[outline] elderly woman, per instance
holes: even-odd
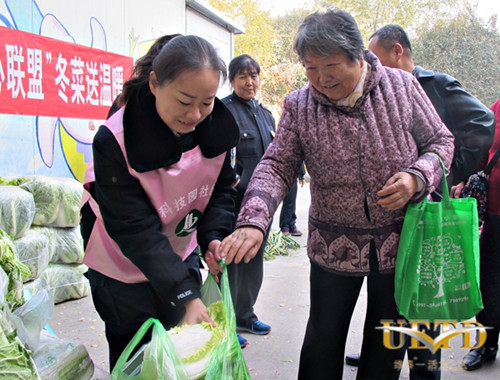
[[[310,313],[300,359],[299,379],[342,379],[344,350],[350,321],[364,278],[367,277],[368,299],[361,359],[357,379],[395,379],[400,376],[395,361],[403,359],[405,348],[391,350],[384,347],[379,321],[400,319],[394,300],[394,270],[399,236],[407,203],[419,201],[435,189],[442,177],[439,156],[449,168],[453,152],[453,137],[441,120],[418,83],[409,73],[383,67],[375,56],[364,49],[362,37],[355,21],[350,14],[338,9],[308,15],[299,28],[294,44],[294,48],[305,68],[310,84],[291,93],[287,96],[276,136],[257,168],[246,192],[237,221],[237,229],[223,241],[219,254],[229,262],[251,261],[261,243],[275,210],[296,179],[303,160],[310,175],[311,206],[309,211],[308,254],[311,263],[310,282]]]

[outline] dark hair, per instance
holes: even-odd
[[[213,45],[203,38],[193,35],[186,36],[180,36],[173,39],[163,47],[152,63],[152,68],[156,75],[157,82],[160,86],[167,82],[170,82],[174,80],[185,71],[209,68],[219,72],[225,81],[227,78],[226,65],[215,49]]]
[[[229,80],[232,81],[236,75],[245,71],[251,71],[253,68],[260,76],[260,67],[257,61],[248,54],[242,54],[232,59],[230,63],[228,68],[229,74]]]
[[[135,87],[148,81],[150,73],[152,69],[152,63],[154,59],[158,54],[165,44],[174,38],[180,36],[180,34],[172,34],[160,37],[151,45],[146,54],[139,58],[135,63],[133,71],[133,77],[124,84],[122,92],[119,97],[119,106],[123,106],[130,97],[130,93]]]
[[[338,9],[330,9],[325,12],[316,12],[306,17],[300,26],[296,35],[294,43],[294,49],[298,56],[303,63],[308,54],[320,57],[324,57],[336,54],[342,49],[351,61],[363,59],[364,44],[362,36],[355,20],[351,14],[345,11]]]
[[[404,29],[400,26],[396,24],[389,24],[382,27],[370,36],[370,39],[376,37],[378,38],[377,43],[379,44],[387,50],[389,50],[397,43],[401,44],[404,49],[408,51],[411,57],[412,49],[411,44],[409,39]]]
[[[145,63],[138,72],[140,76],[127,81],[124,85],[124,89],[122,95],[122,104],[126,103],[136,92],[140,88],[149,81],[151,71],[155,72],[158,86],[175,80],[181,74],[186,71],[208,68],[219,71],[224,81],[227,79],[226,65],[212,44],[200,37],[192,35],[178,35],[171,39],[160,48],[156,55],[151,54],[149,60],[151,64]]]

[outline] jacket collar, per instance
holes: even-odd
[[[430,70],[423,69],[422,67],[418,66],[416,66],[412,73],[417,79],[422,78],[431,78],[435,76],[435,72]]]
[[[184,139],[178,139],[172,131],[161,119],[156,110],[154,96],[149,89],[149,85],[145,85],[130,99],[125,107],[123,121],[125,146],[128,160],[132,168],[140,173],[169,166],[179,161],[183,151],[188,148],[184,142],[188,140],[192,141],[191,148],[199,144],[203,155],[208,158],[216,157],[237,145],[239,138],[239,131],[236,123],[230,111],[216,97],[213,112],[197,125],[195,131],[185,135]]]
[[[231,99],[239,102],[245,106],[250,108],[253,110],[259,107],[259,103],[255,98],[248,100],[240,97],[233,91],[231,95],[228,97],[231,98]]]

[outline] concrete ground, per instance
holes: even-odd
[[[297,378],[298,361],[308,315],[309,303],[309,264],[306,253],[307,212],[310,200],[308,185],[299,189],[297,204],[298,227],[305,232],[304,236],[296,238],[302,247],[287,256],[278,257],[274,260],[265,262],[263,286],[255,308],[257,314],[263,321],[272,325],[272,332],[267,336],[244,335],[250,343],[243,351],[253,380],[266,380],[275,379],[292,380]],[[104,326],[93,306],[92,300],[89,296],[79,300],[71,301],[56,305],[50,325],[60,338],[72,339],[85,345],[96,367],[93,379],[109,380],[107,344],[104,334]],[[457,380],[480,379],[491,380],[500,378],[500,359],[486,364],[478,371],[467,372],[460,368],[460,362],[468,350],[461,347],[461,338],[454,338],[451,342],[451,349],[443,349],[442,380],[459,379]],[[358,352],[361,345],[367,290],[363,288],[352,319],[345,353]],[[356,368],[345,365],[344,370],[344,380],[356,379]],[[406,364],[399,378],[408,379],[408,370]],[[278,229],[276,217],[272,227]]]

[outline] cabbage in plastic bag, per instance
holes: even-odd
[[[54,379],[61,380],[86,380],[91,379],[94,372],[94,365],[87,350],[83,344],[69,340],[61,339],[51,335],[44,330],[42,331],[39,348],[34,352],[33,357],[37,368],[43,380],[50,380]]]
[[[49,239],[49,263],[81,264],[83,261],[84,254],[83,239],[79,227],[57,228],[59,227],[42,227],[34,226],[30,229],[44,235]]]
[[[25,303],[25,304],[15,310],[11,315],[13,323],[16,327],[17,333],[24,345],[32,351],[36,350],[38,348],[40,341],[40,335],[43,328],[49,321],[54,311],[54,303],[51,292],[45,289],[40,292],[30,297]]]
[[[31,275],[23,277],[23,281],[25,282],[36,279],[47,268],[49,261],[49,239],[45,234],[30,228],[20,239],[14,240],[15,252],[20,261],[30,269]]]
[[[3,269],[0,267],[0,379],[34,380],[39,380],[40,378],[34,362],[29,352],[16,334],[16,330],[11,322],[11,315],[9,307],[4,302],[7,297],[9,279]]]
[[[19,187],[33,194],[35,202],[36,212],[33,221],[33,225],[50,225],[55,222],[58,215],[62,191],[56,179],[48,176],[37,175],[35,176],[29,176],[29,180],[19,185]]]
[[[0,229],[4,231],[15,239],[22,237],[25,231],[29,229],[33,221],[35,214],[35,202],[32,194],[18,187],[12,186],[0,186]]]
[[[50,290],[53,296],[55,304],[69,300],[82,298],[90,294],[90,288],[88,280],[83,274],[88,270],[88,266],[74,264],[49,264],[46,270],[40,275],[39,279],[46,288]]]
[[[30,271],[28,267],[19,261],[19,260],[15,254],[15,248],[12,240],[4,231],[0,230],[0,266],[6,273],[9,279],[9,284],[6,296],[6,304],[13,310],[24,303],[23,292],[22,285],[23,287],[23,277],[30,276]]]
[[[53,177],[41,175],[35,175],[33,176],[28,176],[29,180],[22,182],[19,186],[33,194],[36,208],[36,213],[33,222],[34,225],[41,226],[64,227],[74,227],[79,225],[80,217],[80,208],[83,191],[83,187],[81,183],[74,179],[65,177]]]

